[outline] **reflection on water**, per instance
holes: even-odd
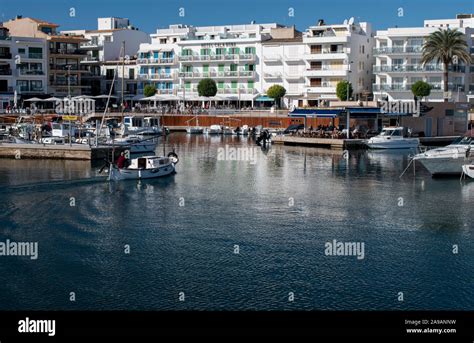
[[[102,163],[70,161],[0,160],[0,219],[2,223],[0,241],[10,240],[39,241],[39,259],[35,261],[14,257],[0,257],[0,290],[0,308],[6,309],[371,309],[474,309],[474,293],[470,279],[465,276],[474,263],[472,213],[474,182],[461,182],[457,179],[433,179],[419,166],[414,177],[411,172],[399,177],[409,161],[408,151],[386,152],[350,151],[347,157],[340,151],[300,147],[272,145],[267,151],[256,150],[256,165],[246,161],[219,160],[218,149],[226,146],[242,149],[256,148],[255,143],[248,137],[188,135],[177,133],[166,138],[165,154],[174,149],[180,159],[175,175],[153,180],[109,182],[96,174]],[[361,261],[349,256],[325,256],[324,244],[333,240],[365,243],[366,257]],[[80,300],[71,305],[67,295],[73,289]],[[287,303],[287,293],[295,292],[297,302]],[[177,302],[177,293],[186,292],[186,302]],[[397,302],[397,295],[402,290],[405,295],[405,302]],[[460,254],[452,254],[453,243],[460,246]],[[163,154],[163,143],[157,146],[157,154]],[[239,245],[240,255],[233,254],[234,245]],[[124,245],[130,246],[131,254],[124,254]],[[70,198],[75,198],[75,206],[71,206]]]

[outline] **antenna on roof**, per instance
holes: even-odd
[[[346,18],[343,23],[343,25],[347,25],[348,24],[348,20]]]
[[[348,22],[349,26],[350,25],[354,24],[354,19],[355,21],[354,17],[351,17]]]

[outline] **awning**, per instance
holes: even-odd
[[[271,98],[266,95],[262,96],[260,96],[255,99],[255,101],[264,102],[273,102],[276,100],[273,98]]]
[[[23,101],[30,102],[40,102],[45,100],[36,97],[32,97],[34,98],[27,99]]]
[[[338,116],[342,111],[341,109],[296,109],[293,111],[288,113],[289,117],[309,117],[330,118],[334,118]]]

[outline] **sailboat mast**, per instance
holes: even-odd
[[[121,113],[122,121],[123,123],[124,111],[124,89],[125,69],[125,41],[123,41],[122,44],[122,69],[121,88]]]

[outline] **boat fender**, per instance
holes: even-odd
[[[179,161],[178,155],[174,152],[169,152],[171,153],[168,153],[167,157],[170,159],[173,164],[177,164]]]

